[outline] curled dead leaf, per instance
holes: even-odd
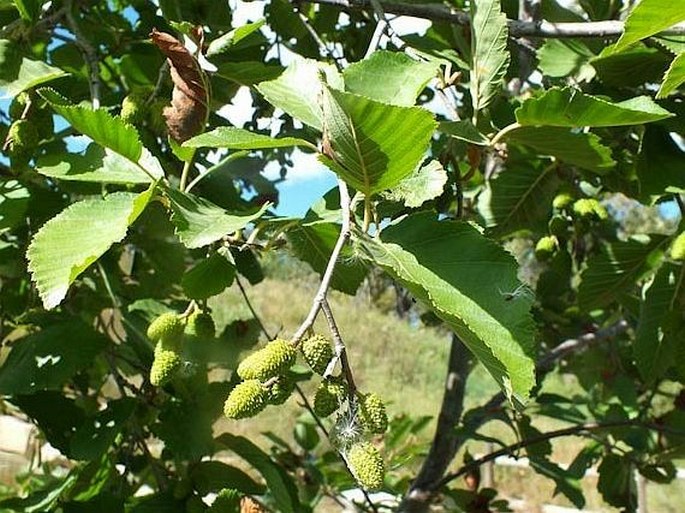
[[[240,513],[265,513],[266,509],[263,509],[261,505],[249,497],[247,495],[241,499],[240,508]]]
[[[176,142],[181,143],[202,131],[206,122],[209,101],[208,91],[204,74],[197,60],[180,41],[170,34],[153,29],[150,35],[151,39],[166,56],[169,63],[172,81],[174,85],[172,96],[171,105],[165,108],[163,112],[169,134]]]

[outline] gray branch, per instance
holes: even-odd
[[[539,21],[508,20],[509,35],[513,37],[548,38],[615,38],[620,36],[624,29],[624,22],[615,20],[588,22],[571,22],[555,23],[543,20]],[[385,13],[410,16],[427,19],[434,21],[444,21],[460,25],[470,25],[470,16],[466,12],[441,4],[416,4],[384,1],[380,3]],[[333,6],[346,10],[373,10],[372,0],[311,0],[311,3],[323,4]],[[659,33],[659,35],[685,35],[685,23],[681,23]]]

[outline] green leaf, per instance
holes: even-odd
[[[437,221],[432,213],[426,212],[412,215],[382,231],[379,239],[365,239],[360,242],[375,262],[406,287],[418,299],[422,301],[452,328],[492,375],[510,400],[520,405],[524,403],[535,382],[533,352],[535,326],[530,312],[532,298],[525,294],[510,298],[507,293],[520,286],[517,276],[517,265],[512,256],[499,246],[482,235],[472,226],[463,222]]]
[[[583,132],[575,132],[563,127],[521,127],[507,133],[506,140],[524,145],[535,150],[537,154],[554,156],[563,162],[601,174],[608,173],[616,164],[612,157],[611,149],[601,144],[600,139],[596,134]]]
[[[96,144],[90,144],[83,154],[65,153],[49,153],[39,157],[36,163],[36,171],[42,175],[66,181],[71,181],[122,184],[146,184],[151,182],[152,178],[137,165],[113,151]]]
[[[593,96],[587,95],[577,90],[569,88],[562,89],[552,88],[541,95],[526,101],[515,112],[517,120],[521,125],[530,125],[576,127],[592,126],[597,127],[633,125],[654,122],[674,115],[654,103],[648,96],[641,96],[618,103],[613,103]]]
[[[258,84],[257,89],[272,105],[281,109],[291,116],[321,131],[323,116],[320,101],[323,88],[321,73],[325,75],[327,81],[330,86],[339,89],[343,88],[342,78],[337,71],[334,66],[307,59],[296,59],[279,78]]]
[[[505,236],[520,230],[544,230],[543,224],[547,222],[552,200],[556,194],[561,183],[559,178],[552,168],[543,168],[528,164],[515,164],[505,169],[488,182],[485,191],[478,197],[478,209],[491,233],[498,236]]]
[[[275,65],[268,65],[258,61],[243,61],[241,62],[227,62],[218,65],[216,73],[221,78],[237,83],[237,84],[250,87],[261,82],[275,79],[282,74],[285,68]]]
[[[135,411],[136,401],[128,397],[124,399],[109,401],[106,408],[87,420],[75,433],[71,441],[71,458],[81,460],[92,461],[101,457],[109,448],[123,429],[125,424]]]
[[[12,41],[2,39],[0,43],[0,90],[4,94],[0,95],[0,99],[5,99],[13,97],[26,90],[36,86],[66,75],[64,71],[43,62],[22,57],[18,48]]]
[[[75,129],[91,138],[97,143],[112,150],[125,157],[132,162],[137,163],[143,154],[143,148],[135,128],[114,117],[105,108],[95,109],[87,107],[71,105],[66,99],[49,89],[41,89],[39,93],[52,107],[55,112],[65,118]]]
[[[202,148],[200,147],[222,148],[248,150],[297,146],[306,146],[313,150],[317,148],[311,143],[302,139],[291,137],[275,138],[265,135],[234,127],[219,127],[211,131],[204,133],[194,137],[183,143],[183,147]]]
[[[11,179],[0,182],[0,233],[6,229],[10,229],[17,225],[23,221],[29,205],[30,195],[29,190],[22,185],[18,180]]]
[[[227,257],[227,250],[223,248],[213,254],[208,258],[200,261],[184,274],[181,283],[184,293],[188,298],[198,300],[206,299],[220,293],[232,284],[235,277],[236,269]]]
[[[324,273],[330,256],[340,232],[340,224],[324,222],[316,222],[307,224],[299,224],[285,234],[296,257],[306,262],[320,275]],[[353,259],[353,253],[350,247],[346,245],[343,249],[340,258],[332,276],[331,287],[347,294],[354,295],[367,274],[367,270],[363,263]]]
[[[58,305],[65,297],[69,286],[77,277],[115,243],[121,241],[125,236],[128,228],[142,212],[154,192],[154,187],[141,194],[120,192],[111,194],[103,198],[91,198],[73,204],[43,225],[35,235],[27,251],[29,263],[28,267],[46,309],[50,309]]]
[[[440,123],[439,128],[440,131],[457,139],[473,144],[483,146],[489,145],[489,141],[487,137],[482,134],[470,121],[464,120],[451,122],[444,122]]]
[[[595,73],[589,62],[594,55],[584,42],[572,40],[548,39],[537,52],[540,70],[547,76],[556,78],[572,76],[576,76],[578,81],[588,81],[592,79]]]
[[[53,481],[49,481],[47,485],[31,493],[26,498],[13,497],[0,502],[0,510],[5,511],[9,510],[24,513],[43,513],[47,511],[54,511],[63,496],[69,493],[76,483],[78,479],[78,473],[73,471],[63,478],[57,478]]]
[[[634,509],[634,506],[637,502],[634,492],[634,477],[632,465],[629,459],[618,455],[610,454],[604,457],[598,468],[599,478],[597,484],[597,489],[608,504],[621,508]]]
[[[660,0],[641,0],[630,12],[625,22],[625,26],[623,34],[614,46],[610,48],[612,52],[618,52],[626,48],[632,44],[640,40],[657,33],[685,20],[685,10],[680,2],[675,2]]]
[[[285,513],[294,513],[300,510],[301,506],[299,502],[297,489],[291,479],[281,467],[272,462],[268,455],[251,442],[245,438],[227,433],[224,433],[215,440],[219,445],[234,452],[260,472],[266,481],[267,487],[279,509]]]
[[[659,196],[667,192],[678,192],[685,191],[685,175],[683,171],[685,164],[685,153],[665,128],[656,125],[646,127],[637,164],[637,174],[640,185],[640,194],[646,201],[651,196]]]
[[[256,212],[251,214],[232,214],[209,201],[194,195],[173,189],[166,189],[166,193],[170,200],[173,212],[172,221],[176,228],[176,233],[183,244],[190,249],[202,247],[218,240],[225,236],[243,228],[263,215],[270,206],[269,202],[265,204]]]
[[[499,91],[508,67],[510,57],[507,48],[508,33],[506,16],[501,11],[500,0],[478,0],[470,3],[471,17],[471,66],[470,89],[474,113],[486,108]]]
[[[432,160],[401,181],[400,183],[385,194],[385,197],[393,201],[403,202],[406,207],[413,208],[418,208],[424,203],[441,195],[448,178],[447,173],[440,163],[436,160]]]
[[[88,326],[74,319],[56,324],[41,331],[16,341],[13,345],[8,357],[0,368],[0,393],[9,395],[30,394],[37,391],[58,389],[78,371],[93,365],[93,359],[107,344],[107,339]]]
[[[664,76],[663,81],[658,92],[657,93],[656,98],[664,98],[674,91],[685,82],[685,53],[681,53],[674,58]]]
[[[393,52],[381,50],[375,52],[366,59],[352,64],[346,68],[343,74],[346,91],[381,102],[398,106],[413,106],[417,98],[437,71],[437,63],[418,61],[401,52]]]
[[[357,190],[368,196],[393,187],[413,172],[423,159],[430,143],[436,124],[431,113],[422,108],[390,106],[353,94],[327,89],[324,93],[324,112],[326,132],[335,155],[335,161],[326,162],[341,178]]]
[[[670,263],[665,263],[657,272],[652,282],[644,286],[643,300],[640,304],[640,314],[633,347],[636,365],[643,379],[650,383],[661,377],[677,358],[676,351],[678,343],[677,335],[669,325],[676,316],[680,317],[678,298],[682,296],[685,283],[685,270],[683,266]]]
[[[257,21],[240,26],[213,40],[207,47],[206,56],[209,57],[223,53],[251,34],[259,30],[264,24],[266,20],[262,19]]]
[[[33,21],[40,12],[43,2],[39,0],[14,0],[14,3],[19,12],[22,19],[29,22]]]
[[[244,494],[253,495],[263,495],[266,491],[264,486],[257,483],[240,469],[230,466],[225,463],[218,461],[202,461],[193,466],[190,477],[196,490],[203,496],[209,493],[218,492],[225,488],[234,488]]]
[[[621,294],[634,285],[637,280],[645,273],[651,270],[660,260],[661,253],[660,249],[668,239],[662,236],[649,236],[631,239],[625,242],[617,242],[603,245],[601,253],[592,257],[588,260],[586,269],[581,273],[581,280],[578,291],[578,300],[580,307],[587,311],[606,306],[617,299]]]
[[[560,467],[546,458],[530,458],[531,467],[538,473],[553,480],[556,484],[556,488],[554,494],[561,493],[571,501],[577,509],[582,510],[585,504],[585,499],[583,495],[582,488],[579,480],[570,475],[568,471]]]
[[[660,80],[667,68],[670,61],[668,53],[656,48],[649,48],[642,44],[631,46],[628,50],[618,53],[612,53],[604,52],[590,61],[592,66],[597,71],[597,77],[604,85],[619,88],[639,87],[646,83],[652,83]]]

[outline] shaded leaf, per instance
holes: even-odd
[[[663,81],[658,92],[657,93],[656,98],[664,98],[674,91],[684,83],[685,83],[685,53],[681,53],[674,58],[664,76]]]
[[[240,469],[230,466],[225,463],[218,461],[203,461],[193,466],[190,476],[196,490],[203,496],[209,493],[218,492],[225,488],[232,488],[236,489],[244,494],[255,495],[263,495],[265,492],[265,487],[257,483]]]
[[[357,190],[368,196],[393,187],[413,172],[423,159],[428,148],[436,124],[431,113],[422,108],[390,106],[353,94],[327,89],[324,93],[324,107],[325,129],[335,160],[325,162],[345,181]]]
[[[685,191],[685,153],[667,130],[657,124],[646,127],[637,164],[637,174],[640,185],[640,194],[646,201],[651,196],[658,196],[668,192],[678,192]]]
[[[206,56],[209,57],[223,53],[247,37],[260,29],[264,25],[265,21],[264,19],[260,19],[260,20],[243,25],[232,30],[213,40],[207,47]]]
[[[616,242],[602,246],[602,252],[590,258],[581,275],[581,280],[578,290],[578,300],[580,307],[587,311],[606,306],[618,299],[619,295],[634,285],[637,279],[650,270],[658,263],[661,255],[660,249],[668,239],[662,236],[655,235],[650,237],[633,238],[625,242]]]
[[[183,144],[184,147],[199,148],[203,147],[237,149],[244,150],[300,146],[306,146],[313,149],[316,149],[313,144],[305,140],[293,137],[288,137],[276,138],[242,129],[234,127],[219,127],[211,131],[201,134],[190,139]]]
[[[184,293],[188,298],[197,300],[206,299],[220,293],[232,284],[235,277],[235,268],[225,255],[220,250],[215,252],[208,258],[200,261],[185,273],[182,279],[181,283]]]
[[[136,405],[135,400],[128,398],[109,401],[106,409],[87,419],[76,431],[71,441],[71,458],[90,461],[98,459],[106,452],[123,429],[125,424],[133,413]]]
[[[29,190],[22,185],[18,180],[3,180],[0,184],[0,233],[5,229],[12,228],[23,221],[29,205],[30,195]]]
[[[264,81],[274,80],[283,73],[285,68],[275,65],[270,65],[255,61],[243,61],[241,62],[228,62],[217,65],[216,74],[222,78],[248,87]]]
[[[470,143],[482,146],[487,146],[489,142],[488,138],[483,135],[470,121],[464,120],[451,122],[444,122],[440,123],[439,128],[440,131],[457,139]]]
[[[619,52],[634,43],[649,36],[657,33],[685,20],[685,11],[681,3],[659,0],[641,0],[630,12],[625,22],[624,32],[614,46],[608,49],[613,52]]]
[[[413,208],[418,208],[424,203],[441,195],[448,178],[447,173],[440,163],[436,160],[432,160],[427,164],[417,169],[414,173],[403,179],[400,183],[385,194],[384,196],[393,201],[403,202],[406,207]]]
[[[577,90],[569,88],[562,89],[552,88],[541,95],[526,101],[515,112],[517,120],[521,125],[531,125],[577,127],[591,126],[596,127],[633,125],[654,122],[674,115],[657,105],[652,99],[646,96],[637,97],[618,103],[614,103],[592,96],[583,93]]]
[[[125,236],[128,228],[142,212],[152,196],[154,188],[140,194],[117,192],[102,198],[93,198],[74,203],[42,226],[34,236],[27,252],[29,262],[28,267],[46,309],[50,309],[58,305],[64,298],[71,283],[87,268],[115,243],[121,241]]]
[[[633,508],[637,501],[634,493],[633,478],[634,480],[632,465],[629,459],[611,454],[604,457],[598,468],[599,477],[597,488],[606,502],[611,505],[618,507],[622,507]]]
[[[262,206],[257,212],[250,214],[232,214],[212,203],[200,197],[168,188],[166,193],[170,200],[173,213],[172,222],[176,228],[176,233],[184,245],[189,248],[198,248],[216,241],[227,235],[243,228],[258,218],[270,207],[269,203]]]
[[[579,479],[573,477],[567,471],[545,458],[530,458],[531,467],[538,473],[553,480],[556,484],[555,495],[560,492],[573,503],[576,508],[581,509],[585,506],[585,500]]]
[[[506,15],[501,12],[500,0],[482,0],[470,3],[471,19],[471,64],[470,89],[474,113],[488,106],[499,90],[507,70],[509,62],[509,53],[507,49],[507,41],[508,33]]]
[[[393,52],[380,50],[363,60],[352,64],[344,70],[343,75],[346,91],[381,102],[398,106],[413,106],[418,96],[437,72],[437,63],[433,62],[418,61],[401,52]]]
[[[596,70],[598,79],[605,85],[621,88],[636,87],[649,82],[655,82],[661,79],[669,64],[669,56],[657,48],[650,48],[640,44],[619,53],[608,53],[604,52],[591,60],[592,67]]]
[[[422,301],[451,327],[493,376],[510,400],[518,404],[524,403],[535,381],[532,354],[535,328],[530,312],[532,298],[522,295],[510,300],[502,292],[518,288],[517,267],[513,257],[498,245],[481,235],[477,230],[467,223],[435,220],[434,214],[426,212],[412,215],[400,222],[384,229],[379,240],[364,239],[360,242],[376,263],[406,287],[418,299]]]
[[[537,52],[539,67],[543,74],[550,77],[560,77],[577,76],[578,81],[584,81],[592,79],[594,75],[594,71],[589,62],[594,55],[584,42],[575,40],[548,39]]]
[[[1,99],[11,98],[26,90],[66,75],[64,71],[43,62],[22,57],[18,48],[12,41],[0,39],[0,91],[2,91]]]

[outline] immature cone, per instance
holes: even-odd
[[[367,442],[358,442],[351,447],[347,454],[347,459],[353,474],[358,483],[366,490],[372,491],[381,488],[383,484],[385,471],[384,463],[379,452],[374,446]]]
[[[557,210],[562,210],[570,207],[574,200],[573,196],[568,193],[563,192],[557,195],[553,200],[553,208]]]
[[[671,248],[671,257],[673,260],[680,261],[685,260],[685,231],[684,233],[679,234],[673,242]]]
[[[296,350],[289,342],[281,339],[275,339],[263,348],[251,354],[240,363],[237,369],[238,375],[243,379],[255,379],[266,382],[269,378],[274,377],[285,372],[295,363],[296,355]]]
[[[182,365],[182,358],[176,350],[167,346],[161,341],[155,346],[154,357],[150,372],[150,381],[153,386],[161,386],[168,382],[176,373]]]
[[[381,398],[375,393],[361,394],[358,397],[358,414],[361,425],[369,432],[375,434],[383,434],[387,430],[388,424],[388,420],[385,405]]]
[[[31,100],[31,95],[26,90],[17,95],[10,104],[9,111],[10,118],[13,120],[19,120],[23,115],[27,105]]]
[[[233,513],[239,510],[241,498],[241,494],[237,490],[229,488],[225,488],[219,491],[211,507],[207,511],[207,513]]]
[[[590,198],[584,198],[576,201],[573,205],[573,212],[579,216],[580,218],[589,220],[594,219],[600,221],[608,220],[608,214],[604,206],[601,205],[596,199]]]
[[[279,376],[275,382],[270,386],[268,394],[268,403],[272,405],[281,405],[291,396],[295,386],[295,381],[291,378],[287,376]]]
[[[545,261],[552,257],[558,247],[558,242],[555,236],[545,236],[538,240],[535,249],[535,254],[536,258],[540,261]]]
[[[34,124],[27,120],[21,120],[11,123],[6,139],[6,144],[5,148],[10,156],[15,156],[30,155],[37,146],[39,142],[39,136]]]
[[[224,407],[224,415],[230,418],[237,419],[248,418],[254,416],[265,408],[268,395],[267,391],[259,380],[255,379],[250,379],[238,384],[231,392],[225,402]]]
[[[315,335],[302,341],[301,346],[301,350],[305,360],[310,367],[318,374],[323,375],[330,361],[333,357],[333,353],[329,340],[320,335]]]
[[[214,321],[209,313],[200,311],[196,311],[188,317],[184,332],[189,336],[204,340],[210,340],[214,338],[216,333]]]
[[[140,92],[133,92],[125,97],[122,103],[120,114],[121,119],[125,122],[134,125],[139,123],[145,119],[146,112],[145,103],[147,99],[147,95]]]
[[[313,408],[317,416],[322,417],[327,417],[337,410],[344,399],[347,390],[345,386],[338,381],[330,380],[324,380],[317,389],[315,394]]]
[[[180,316],[174,312],[167,312],[154,319],[147,329],[147,336],[151,341],[156,342],[163,339],[169,342],[175,342],[180,340],[184,329],[183,322]]]

